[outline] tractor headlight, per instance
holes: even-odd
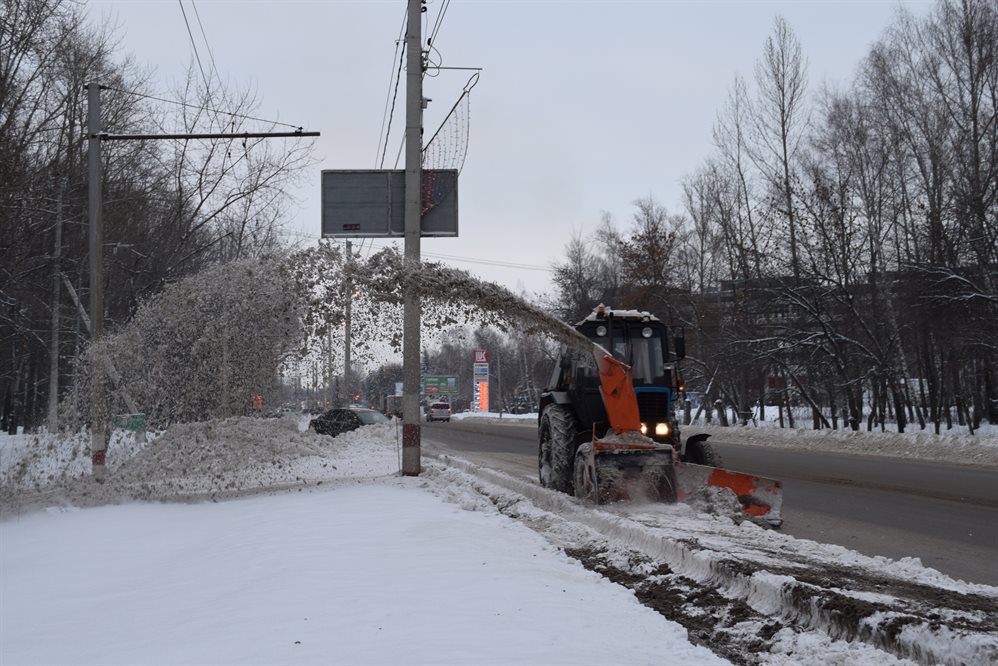
[[[607,328],[605,326],[601,325],[596,328],[596,335],[599,337],[603,337],[605,336],[607,332]]]
[[[640,431],[642,435],[647,435],[648,431],[648,427],[646,423],[641,423],[640,426]]]
[[[649,327],[644,327],[641,332],[644,338],[648,338],[652,337],[652,333],[653,333],[652,329]]]
[[[667,436],[669,433],[669,427],[668,423],[657,423],[655,427],[655,434],[658,436]]]

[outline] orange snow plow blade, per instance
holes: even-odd
[[[765,521],[776,528],[782,524],[782,483],[776,480],[745,473],[731,471],[726,469],[688,463],[680,463],[675,466],[675,473],[677,484],[677,499],[681,501],[708,487],[728,488],[733,491],[746,514]]]

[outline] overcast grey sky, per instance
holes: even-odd
[[[809,91],[850,83],[857,65],[902,5],[916,14],[926,14],[931,3],[884,1],[713,2],[452,0],[434,42],[446,67],[483,67],[480,81],[471,94],[470,143],[460,182],[460,238],[422,240],[423,256],[448,255],[446,262],[517,291],[550,291],[549,264],[560,259],[565,242],[574,231],[591,232],[608,210],[622,227],[629,223],[635,199],[650,195],[673,212],[681,211],[681,181],[712,152],[712,122],[738,73],[749,80],[777,13],[784,16],[798,37],[809,63]],[[236,86],[254,86],[264,101],[257,114],[323,132],[316,149],[319,162],[298,191],[292,232],[306,239],[318,239],[321,169],[374,169],[390,79],[396,65],[395,45],[405,13],[405,0],[363,1],[195,1],[220,76]],[[164,95],[182,78],[193,52],[178,0],[89,2],[92,17],[112,16],[120,26],[121,47],[141,64],[155,68],[153,88]],[[459,96],[470,74],[460,70],[425,79],[424,95],[433,99],[425,114],[426,138],[433,133]],[[404,124],[403,77],[386,165],[392,167]],[[432,27],[444,0],[429,0],[427,17]],[[183,1],[193,23],[191,0]]]

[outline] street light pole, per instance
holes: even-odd
[[[405,193],[404,228],[404,253],[406,270],[411,271],[418,268],[420,260],[421,206],[422,111],[424,103],[422,89],[423,64],[421,42],[422,0],[408,0],[406,47],[407,51]],[[420,298],[410,278],[404,288],[403,319],[403,369],[404,381],[402,475],[417,476],[420,472],[421,443],[419,398],[420,372],[420,337],[421,307]]]

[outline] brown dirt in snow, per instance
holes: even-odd
[[[924,663],[948,663],[946,656],[929,654],[900,640],[902,632],[908,626],[920,626],[930,632],[942,630],[984,635],[998,633],[998,604],[992,599],[887,578],[879,579],[874,574],[845,567],[826,567],[822,570],[763,567],[740,561],[722,562],[716,567],[728,577],[750,576],[758,571],[790,576],[797,580],[783,587],[784,603],[789,613],[781,621],[759,614],[741,600],[724,597],[714,589],[673,573],[663,564],[651,574],[641,573],[653,564],[645,560],[644,565],[625,568],[613,564],[605,553],[596,548],[568,548],[565,552],[588,568],[632,590],[640,602],[686,628],[692,641],[737,664],[757,664],[761,660],[753,655],[769,652],[775,635],[786,626],[796,630],[821,625],[831,637],[848,641],[860,640],[901,657]],[[836,590],[845,586],[884,595],[884,602],[858,598]],[[759,626],[750,635],[745,632],[753,623]],[[643,556],[633,554],[634,562]]]
[[[764,566],[760,567],[741,562],[732,563],[741,574],[749,576],[756,571],[763,569],[772,573],[791,576],[808,588],[805,596],[813,597],[819,589],[823,606],[841,618],[845,624],[850,624],[852,619],[860,620],[878,611],[899,611],[897,607],[862,601],[836,593],[834,588],[842,588],[847,584],[850,591],[881,594],[903,600],[904,612],[913,614],[930,624],[941,619],[939,612],[949,610],[963,615],[947,619],[946,624],[952,628],[978,632],[998,632],[998,602],[991,598],[934,587],[887,576],[879,576],[870,571],[853,567],[826,565],[816,569],[813,562],[804,561],[806,568]]]
[[[725,598],[712,588],[701,585],[688,578],[676,575],[666,565],[660,565],[648,574],[625,570],[610,563],[604,554],[590,548],[569,548],[564,551],[588,569],[598,573],[610,580],[633,590],[639,601],[667,619],[678,623],[687,629],[690,641],[705,647],[735,664],[750,665],[761,663],[758,653],[767,652],[772,638],[784,625],[758,614],[742,601]],[[763,626],[758,634],[746,642],[745,637],[725,630],[739,623],[756,620]],[[641,556],[634,556],[635,560],[641,560]]]

